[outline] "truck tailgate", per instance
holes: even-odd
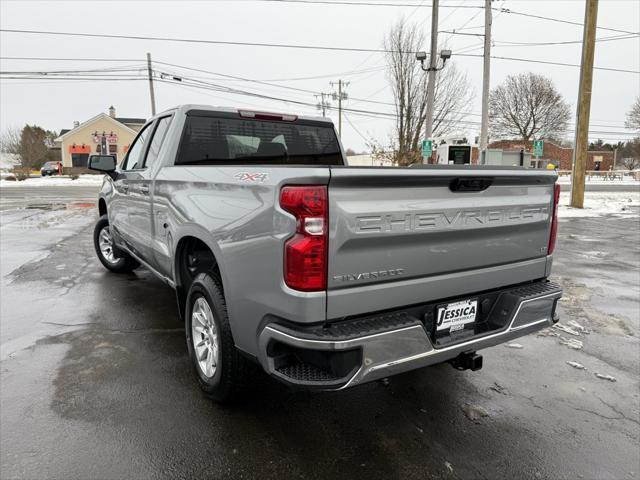
[[[329,248],[327,318],[334,319],[365,311],[374,311],[491,289],[545,277],[551,220],[555,173],[537,170],[460,167],[445,167],[406,169],[362,168],[332,168],[329,189]]]

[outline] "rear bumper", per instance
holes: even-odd
[[[559,286],[550,282],[542,281],[536,283],[500,291],[491,310],[489,322],[501,322],[503,327],[444,344],[434,341],[425,326],[425,321],[407,311],[394,312],[342,322],[327,327],[303,328],[297,329],[277,323],[268,323],[259,335],[259,361],[267,372],[285,383],[302,387],[329,390],[338,390],[430,365],[449,361],[464,353],[469,353],[500,344],[536,331],[553,324],[556,304],[563,292]]]

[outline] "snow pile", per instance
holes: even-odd
[[[14,181],[0,180],[0,187],[22,187],[26,186],[33,187],[41,186],[45,187],[50,186],[94,186],[99,187],[102,183],[103,179],[103,175],[84,174],[79,176],[79,178],[72,180],[70,176],[58,176],[36,177],[29,178],[23,181]]]
[[[606,179],[602,176],[590,176],[592,177],[586,176],[585,179],[585,184],[601,184],[613,186],[619,185],[623,185],[627,186],[631,184],[634,185],[640,185],[640,181],[635,180],[632,175],[624,174],[621,179],[618,177],[614,179]],[[562,185],[571,185],[571,176],[560,176],[558,179],[558,183]],[[616,173],[617,176],[621,173]]]
[[[559,209],[558,213],[560,218],[595,217],[605,215],[611,215],[623,218],[626,217],[636,217],[640,215],[640,190],[637,192],[585,192],[584,208],[580,209],[570,207],[570,192],[561,192]]]

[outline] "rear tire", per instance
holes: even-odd
[[[197,275],[190,286],[187,298],[185,317],[186,337],[189,355],[200,387],[207,396],[219,403],[229,403],[240,399],[248,386],[254,365],[237,350],[232,335],[225,300],[220,279],[206,271]]]
[[[100,217],[95,226],[93,235],[95,251],[99,259],[103,266],[112,272],[117,273],[127,273],[132,271],[140,265],[136,260],[122,252],[116,256],[113,248],[114,244],[109,228],[108,216],[105,214]]]

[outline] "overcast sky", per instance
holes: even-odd
[[[350,82],[347,90],[351,97],[382,102],[393,101],[384,68],[386,59],[382,53],[328,51],[186,43],[163,41],[69,37],[1,32],[0,39],[1,57],[35,57],[133,59],[129,62],[1,60],[1,71],[91,70],[118,67],[133,70],[114,74],[141,79],[106,81],[0,79],[0,129],[31,123],[53,130],[71,127],[74,120],[83,122],[114,104],[120,117],[150,117],[150,101],[143,62],[147,51],[154,60],[317,92],[332,92],[330,81],[344,80]],[[182,38],[381,49],[383,36],[395,22],[404,17],[423,26],[428,39],[430,29],[430,15],[429,0],[367,0],[371,3],[402,3],[416,6],[367,6],[281,3],[249,0],[103,2],[81,1],[0,1],[1,28]],[[580,62],[581,44],[545,46],[513,46],[500,42],[548,42],[581,40],[583,27],[494,11],[492,55],[576,64]],[[594,74],[590,137],[614,141],[630,138],[623,119],[635,97],[640,94],[640,74],[596,70]],[[158,111],[183,103],[199,103],[319,115],[314,107],[190,87],[172,81],[155,85]],[[491,69],[491,86],[499,84],[509,74],[530,71],[550,76],[575,111],[580,68],[493,59]],[[440,42],[446,40],[459,68],[467,72],[477,94],[468,121],[479,121],[482,74],[482,58],[454,56],[458,52],[482,54],[481,37],[440,34]],[[312,93],[241,81],[159,64],[156,69],[200,81],[312,104],[317,102]],[[493,6],[582,23],[584,16],[584,1],[497,0]],[[596,43],[595,66],[640,71],[640,37]],[[394,121],[351,114],[343,122],[343,145],[364,151],[366,138],[387,139]],[[600,0],[598,26],[640,32],[640,0]],[[483,10],[463,7],[481,6],[483,1],[441,0],[440,30],[483,26]],[[391,112],[393,107],[352,100],[345,105],[357,109]],[[598,30],[598,38],[622,35],[614,31]],[[472,139],[480,128],[470,127],[463,132]],[[462,30],[467,33],[482,33],[482,28]],[[337,124],[337,112],[330,110],[330,115]]]

